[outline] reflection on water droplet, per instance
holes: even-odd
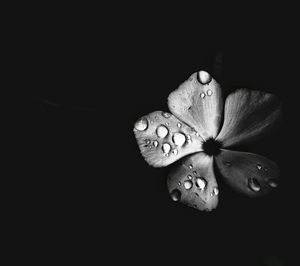
[[[212,195],[218,195],[219,193],[219,191],[217,187],[215,187],[212,192]]]
[[[166,143],[165,142],[162,146],[162,149],[165,154],[168,154],[171,149],[171,148],[170,144]]]
[[[179,146],[182,146],[185,142],[186,138],[184,134],[176,132],[176,134],[175,132],[172,139],[175,144]]]
[[[189,190],[190,189],[192,188],[193,184],[190,180],[186,180],[185,182],[184,180],[184,185],[185,189]]]
[[[227,161],[223,163],[227,166],[231,166],[231,163],[228,161]]]
[[[192,169],[193,167],[193,165],[191,163],[188,167],[190,168],[188,169]]]
[[[171,116],[171,114],[167,112],[164,112],[162,113],[163,117],[168,118],[172,117]]]
[[[189,175],[186,177],[190,180],[192,180],[192,176],[190,175]]]
[[[202,92],[200,95],[201,98],[205,98],[205,93]]]
[[[158,141],[154,141],[153,143],[154,147],[157,147],[158,145]]]
[[[211,96],[213,94],[212,90],[208,89],[210,90],[206,90],[208,91],[206,92],[208,96]]]
[[[179,154],[178,153],[178,151],[179,150],[176,149],[172,150],[172,153],[175,155]]]
[[[167,126],[169,126],[169,123],[167,122],[164,124]]]
[[[262,169],[262,166],[259,164],[257,164],[257,169],[260,170]]]
[[[135,125],[134,126],[136,130],[141,131],[142,131],[146,130],[148,126],[148,122],[147,119],[143,118],[139,120],[135,123]]]
[[[172,191],[170,195],[173,201],[180,201],[181,197],[181,193],[180,190],[176,189],[172,190]]]
[[[168,134],[168,129],[164,126],[162,125],[158,127],[156,131],[156,133],[159,138],[163,138],[167,136]]]
[[[181,123],[177,123],[177,125],[180,129],[181,126]]]
[[[278,186],[278,183],[274,180],[271,179],[268,184],[270,184],[268,185],[274,188]]]
[[[149,139],[145,139],[145,144],[149,145],[151,141]]]
[[[206,180],[204,178],[198,177],[196,179],[196,185],[199,189],[203,190],[206,186]]]
[[[178,185],[181,186],[181,182],[179,181],[178,180]]]
[[[202,84],[206,84],[210,82],[211,78],[210,74],[205,71],[199,71],[198,75],[199,79]]]
[[[253,178],[249,178],[248,181],[248,185],[250,189],[256,192],[260,191],[261,187],[260,189],[260,185],[257,179]]]

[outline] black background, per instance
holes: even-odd
[[[118,6],[108,10],[101,6],[92,12],[70,7],[64,8],[34,7],[21,22],[15,22],[12,64],[20,74],[13,78],[11,88],[21,88],[20,98],[12,98],[10,111],[15,114],[17,149],[15,153],[17,174],[12,179],[17,192],[15,198],[17,219],[16,224],[22,239],[21,247],[32,247],[29,254],[35,257],[40,254],[43,260],[53,259],[59,253],[67,261],[72,259],[95,260],[100,263],[106,258],[113,262],[119,258],[124,263],[153,264],[181,262],[186,264],[217,265],[288,265],[297,231],[297,159],[294,155],[297,135],[296,131],[298,100],[296,93],[298,89],[298,45],[296,37],[296,25],[292,16],[284,17],[273,14],[272,20],[265,12],[251,13],[249,17],[242,11],[229,13],[217,8],[200,10],[198,14],[192,14],[193,6],[176,12],[167,10]],[[281,171],[281,185],[266,198],[249,199],[234,192],[219,180],[221,189],[219,207],[211,213],[202,212],[171,201],[166,188],[166,177],[170,167],[156,169],[147,165],[140,154],[132,130],[134,122],[141,116],[156,110],[167,110],[167,96],[194,72],[204,68],[211,72],[215,55],[223,52],[223,77],[221,81],[227,94],[235,88],[244,87],[263,90],[277,94],[283,102],[284,118],[282,125],[261,141],[241,148],[264,155],[278,163]]]

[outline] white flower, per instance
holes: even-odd
[[[182,158],[179,165],[171,171],[167,180],[169,193],[174,201],[178,201],[200,210],[212,210],[217,206],[219,191],[214,172],[214,163],[228,184],[238,191],[250,196],[264,195],[277,186],[277,180],[279,176],[279,170],[275,163],[262,156],[251,153],[228,150],[238,144],[242,144],[256,139],[268,131],[280,117],[281,111],[281,105],[279,101],[274,95],[259,91],[240,89],[228,95],[224,104],[220,85],[205,71],[196,72],[176,90],[171,93],[168,98],[168,106],[171,113],[156,111],[141,118],[135,123],[134,132],[142,155],[149,164],[155,167],[164,167]]]

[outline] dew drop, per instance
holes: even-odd
[[[203,190],[206,186],[206,180],[200,177],[197,177],[196,180],[196,185],[199,189]]]
[[[199,71],[198,76],[199,74],[199,79],[202,84],[206,84],[210,82],[211,78],[210,74],[205,71]]]
[[[148,126],[148,122],[147,119],[143,118],[139,120],[135,123],[135,125],[134,126],[136,130],[141,131],[142,131],[146,130]]]
[[[191,163],[188,167],[190,168],[188,169],[192,169],[193,167],[193,165]]]
[[[172,191],[170,195],[173,201],[180,201],[181,197],[181,193],[180,190],[176,189],[172,190]]]
[[[158,145],[158,141],[154,141],[153,143],[154,147],[157,147]]]
[[[168,129],[164,126],[162,125],[158,127],[156,131],[156,133],[159,138],[163,138],[167,136],[168,134]]]
[[[256,166],[258,170],[261,170],[262,168],[263,167],[259,164],[256,165],[258,166]]]
[[[171,116],[171,114],[167,112],[164,112],[162,113],[163,117],[168,118],[172,117]]]
[[[172,153],[175,155],[179,154],[178,153],[178,151],[179,150],[176,149],[172,150]]]
[[[205,93],[202,92],[200,95],[200,96],[202,99],[205,98]]]
[[[181,133],[176,132],[175,134],[174,132],[173,139],[172,137],[174,144],[175,142],[175,145],[181,146],[185,143],[186,139],[185,135]]]
[[[212,90],[208,89],[210,90],[206,90],[208,91],[206,92],[208,96],[211,96],[213,94]]]
[[[268,185],[274,188],[276,188],[278,185],[278,183],[273,180],[270,180],[268,184],[270,184]]]
[[[185,189],[189,190],[190,189],[192,188],[193,184],[190,180],[186,180],[185,182],[184,180],[184,185]]]
[[[166,143],[164,143],[162,147],[163,152],[166,154],[168,154],[171,149],[171,148],[170,144]]]
[[[190,175],[189,175],[186,177],[190,180],[192,180],[192,176]]]
[[[180,129],[181,126],[181,123],[177,123],[177,125]]]
[[[253,178],[249,178],[248,181],[248,185],[250,189],[256,192],[260,191],[261,188],[259,183],[257,179]]]

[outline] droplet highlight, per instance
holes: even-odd
[[[212,195],[218,195],[219,194],[219,190],[218,187],[215,187],[212,192]]]
[[[156,131],[157,136],[160,138],[165,138],[168,134],[169,131],[168,130],[165,126],[162,125],[158,127]]]
[[[172,154],[177,155],[178,154],[178,150],[177,149],[173,149],[172,152]]]
[[[193,167],[193,165],[191,163],[188,167],[190,168],[188,169],[192,169]]]
[[[135,123],[134,128],[139,131],[145,131],[148,127],[148,123],[147,119],[143,118],[139,120]]]
[[[177,123],[177,125],[180,129],[181,125],[182,127],[181,123]]]
[[[257,164],[257,166],[256,166],[258,170],[261,170],[262,169],[262,165],[261,164]]]
[[[259,183],[257,179],[253,178],[249,178],[248,181],[248,185],[251,190],[255,192],[261,191],[260,190],[261,188]]]
[[[209,96],[211,96],[213,94],[212,90],[208,89],[210,90],[207,90],[206,94]]]
[[[180,190],[176,189],[172,190],[172,191],[170,195],[172,200],[175,201],[180,201],[181,197],[181,193]]]
[[[190,175],[189,175],[186,177],[190,180],[192,180],[192,176]]]
[[[193,184],[190,180],[186,180],[185,182],[184,180],[184,185],[185,189],[189,190],[190,189],[192,188]]]
[[[181,133],[177,132],[175,134],[174,132],[173,138],[172,138],[175,145],[180,146],[181,146],[185,143],[186,139],[185,135]]]
[[[166,143],[164,143],[162,147],[163,152],[166,154],[168,154],[170,152],[171,148],[170,144]]]
[[[205,98],[206,94],[205,96],[205,93],[202,92],[200,95],[200,96],[202,99]]]
[[[178,180],[178,185],[181,186],[181,182],[179,181]]]
[[[196,180],[196,186],[201,190],[202,190],[206,187],[206,183],[207,183],[205,179],[201,177],[197,177]]]
[[[154,141],[153,143],[154,147],[157,147],[158,145],[158,141]]]
[[[270,180],[268,184],[270,184],[268,185],[274,188],[275,188],[279,185],[278,184],[275,180]]]
[[[206,84],[210,82],[211,81],[211,77],[209,73],[205,71],[199,71],[198,75],[199,79],[199,80],[202,84]]]

